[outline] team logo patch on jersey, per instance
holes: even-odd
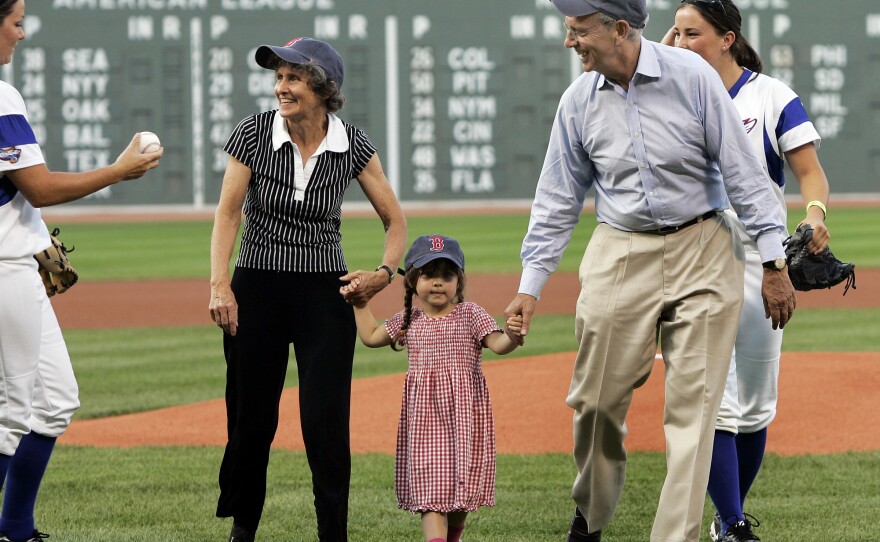
[[[757,119],[751,118],[747,118],[742,121],[747,133],[751,133],[751,132],[757,124]]]
[[[13,164],[17,163],[21,155],[22,151],[15,147],[6,147],[1,149],[0,150],[0,160],[6,161]]]

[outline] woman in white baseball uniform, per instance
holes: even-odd
[[[785,213],[783,164],[785,159],[796,177],[806,206],[806,215],[802,221],[815,229],[810,251],[817,253],[824,249],[830,237],[824,221],[830,188],[817,156],[820,138],[798,96],[782,82],[762,74],[762,64],[758,55],[741,33],[741,14],[732,0],[682,0],[676,12],[674,25],[664,39],[664,43],[692,50],[712,65],[721,77],[743,119],[744,128],[763,162],[763,167]],[[783,266],[785,262],[762,262],[755,244],[746,236],[739,220],[733,215],[730,221],[738,225],[747,256],[745,279],[745,299],[724,397],[718,416],[708,491],[718,512],[710,529],[712,541],[739,542],[759,540],[752,531],[752,524],[743,512],[745,498],[759,470],[765,451],[767,428],[776,415],[779,363],[783,334],[781,329],[774,330],[765,318],[761,294],[763,267]]]
[[[79,406],[77,385],[63,337],[33,256],[50,245],[49,233],[41,218],[39,207],[72,201],[123,180],[138,178],[157,165],[163,151],[140,155],[137,150],[139,136],[135,136],[114,164],[96,170],[79,173],[52,172],[46,167],[41,150],[28,120],[24,100],[13,86],[0,81],[0,487],[4,487],[2,514],[0,518],[0,542],[35,541],[48,537],[35,528],[34,510],[37,493],[56,440],[66,429]],[[0,0],[0,66],[11,63],[16,45],[24,38],[25,0]]]

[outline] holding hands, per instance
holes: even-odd
[[[358,273],[362,272],[355,272],[340,278],[340,280],[345,280],[346,277],[353,276],[349,280],[349,282],[340,287],[339,292],[345,298],[348,303],[360,308],[364,307],[367,302],[355,294],[360,288],[362,281],[361,277]]]
[[[506,328],[505,332],[508,337],[512,341],[518,346],[524,346],[524,337],[522,333],[523,327],[523,315],[515,315],[507,318],[506,323]]]
[[[340,281],[348,283],[340,288],[340,293],[348,303],[358,307],[363,307],[374,296],[390,284],[387,272],[381,268],[377,271],[372,272],[361,270],[354,271],[340,277]]]
[[[368,286],[366,286],[372,275],[378,274],[381,278],[384,272],[372,273],[364,271],[356,271],[340,278],[340,280],[348,280],[348,283],[340,287],[339,292],[347,301],[350,304],[358,308],[362,308],[366,306],[369,298],[364,299]],[[522,314],[507,316],[505,334],[512,343],[517,346],[524,346],[524,336],[523,332],[524,324],[524,319]]]

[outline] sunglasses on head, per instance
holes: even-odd
[[[705,5],[719,9],[726,15],[726,11],[722,0],[681,0],[681,4],[700,4]]]

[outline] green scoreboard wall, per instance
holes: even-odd
[[[227,156],[221,149],[232,129],[242,117],[275,107],[272,73],[255,66],[252,53],[261,44],[283,44],[297,36],[311,36],[331,42],[345,58],[345,105],[339,116],[365,130],[377,146],[387,175],[403,201],[476,200],[519,200],[532,198],[559,96],[581,69],[573,53],[563,48],[562,18],[547,0],[28,0],[25,40],[0,76],[17,87],[27,101],[30,118],[52,169],[79,171],[111,163],[136,131],[155,131],[166,149],[161,167],[142,182],[117,184],[80,203],[91,205],[170,204],[211,205],[217,201]],[[744,32],[763,57],[766,73],[789,83],[800,95],[823,138],[819,154],[836,193],[880,192],[880,0],[740,0]],[[644,35],[658,41],[672,23],[676,0],[648,0],[651,17]],[[352,190],[352,199],[364,199],[359,190]]]

